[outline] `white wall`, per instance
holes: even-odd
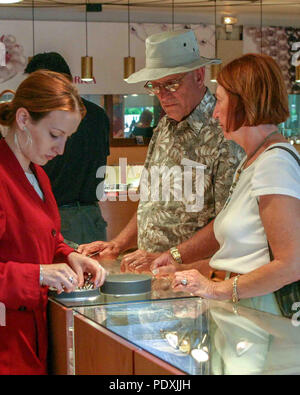
[[[77,84],[81,94],[112,94],[135,93],[144,93],[143,83],[137,84],[128,84],[123,81],[123,58],[128,56],[128,41],[127,37],[128,27],[126,23],[116,23],[88,22],[88,55],[94,57],[94,76],[97,83]],[[66,60],[70,66],[73,77],[80,76],[81,56],[85,56],[85,22],[35,21],[35,53],[54,51],[60,53]],[[23,69],[26,65],[28,56],[32,56],[33,39],[32,34],[32,21],[0,21],[0,38],[3,34],[14,36],[18,45],[23,46]],[[136,57],[136,70],[143,68],[145,64],[145,49],[144,38],[151,34],[170,27],[168,25],[156,24],[134,24],[136,33],[131,36],[131,56]],[[214,27],[210,25],[193,25],[197,35],[206,41],[200,45],[201,56],[214,57]],[[0,70],[0,90],[9,89],[15,89],[24,78],[22,71],[12,78],[6,81],[1,80],[1,68]],[[206,79],[209,86],[209,71]],[[181,25],[175,25],[176,29],[181,28]]]
[[[281,4],[277,4],[279,1],[274,1],[277,5],[265,5],[266,1],[263,2],[263,26],[287,26],[300,27],[299,6],[296,2],[298,0],[293,0],[294,4],[287,0],[281,0]],[[236,1],[227,1],[223,6],[218,1],[217,14],[217,25],[222,24],[221,18],[226,15],[231,15],[238,18],[238,25],[246,25],[260,26],[260,6],[259,1],[241,5],[234,5],[242,1]],[[35,7],[34,13],[35,20],[62,21],[85,21],[84,6],[69,6],[64,5],[63,7]],[[156,8],[156,3],[152,1],[153,7],[142,7],[132,6],[130,14],[131,22],[140,23],[171,23],[172,18],[171,7],[167,8],[162,7]],[[183,23],[187,24],[196,23],[201,23],[214,24],[214,2],[208,7],[191,8],[187,7],[175,7],[174,15],[175,23]],[[103,5],[102,12],[88,12],[88,21],[113,22],[118,23],[128,21],[128,15],[127,7],[120,6],[115,2],[115,4]],[[0,10],[0,20],[32,20],[32,7],[12,6],[1,5]]]

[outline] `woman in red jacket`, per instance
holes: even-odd
[[[55,287],[59,293],[63,291],[70,292],[84,283],[84,273],[92,273],[94,286],[101,286],[105,278],[105,271],[95,260],[78,254],[64,243],[60,230],[60,217],[48,177],[40,166],[44,165],[55,156],[63,153],[66,141],[76,130],[85,113],[85,109],[75,87],[62,74],[41,70],[33,73],[21,83],[12,102],[0,104],[0,125],[6,126],[7,132],[4,139],[0,140],[0,295],[1,313],[5,312],[5,320],[0,320],[0,374],[46,374],[47,342],[46,311],[48,286]]]

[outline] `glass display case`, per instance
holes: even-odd
[[[226,302],[209,301],[186,294],[173,292],[170,286],[170,278],[152,279],[151,293],[135,295],[106,295],[101,293],[95,298],[80,300],[65,299],[61,296],[51,296],[49,305],[50,311],[49,318],[52,340],[51,352],[55,374],[171,374],[211,375],[250,374],[300,374],[300,311],[295,313],[291,320]],[[109,263],[102,263],[113,275],[120,272],[120,259]],[[123,353],[120,359],[120,349]],[[127,361],[124,366],[123,359]]]
[[[289,140],[291,144],[300,144],[300,94],[289,94],[288,96],[289,102],[289,106],[290,116],[287,121],[279,125],[279,129],[282,134]]]
[[[177,369],[183,373],[195,375],[228,375],[245,374],[249,375],[284,374],[300,374],[300,340],[298,322],[240,306],[235,306],[230,302],[221,302],[204,300],[195,297],[187,299],[162,300],[106,305],[91,307],[80,307],[75,309],[75,318],[80,317],[95,328],[99,327],[99,334],[103,334],[103,330],[111,334],[115,341],[120,338],[119,345],[125,341],[132,345],[130,352],[137,352],[154,357],[166,364]],[[138,362],[133,367],[132,373],[139,369]],[[114,348],[111,344],[110,354],[114,354]],[[79,345],[85,341],[77,340]],[[95,346],[96,342],[96,336],[93,340]]]
[[[74,330],[73,309],[77,307],[93,307],[110,304],[115,304],[119,305],[120,303],[129,304],[133,303],[133,307],[136,301],[163,300],[167,300],[171,298],[192,298],[189,293],[177,293],[173,292],[170,286],[172,278],[166,277],[164,278],[152,278],[151,288],[151,292],[135,294],[122,295],[101,293],[99,289],[96,294],[92,291],[91,296],[81,297],[81,295],[67,294],[63,293],[59,295],[54,291],[49,293],[48,315],[50,339],[51,348],[49,347],[50,351],[51,371],[54,374],[75,374],[74,355]],[[105,261],[101,261],[101,265],[111,274],[120,274],[120,264],[122,257],[121,255],[117,260]]]
[[[49,293],[50,300],[52,300],[66,308],[71,308],[85,306],[93,306],[105,304],[125,302],[129,302],[151,300],[158,300],[163,299],[191,297],[190,293],[178,292],[174,292],[171,288],[171,277],[167,276],[163,277],[154,277],[153,275],[151,283],[151,292],[129,295],[104,294],[99,289],[97,295],[93,292],[91,297],[80,298],[81,296],[72,298],[73,294],[61,293],[59,296],[55,291]],[[122,255],[118,258],[110,261],[101,261],[101,265],[104,267],[108,274],[108,275],[121,274],[120,267]]]

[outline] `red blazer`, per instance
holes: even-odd
[[[40,198],[28,180],[18,161],[3,138],[0,142],[0,301],[5,305],[6,313],[6,326],[0,326],[0,374],[46,374],[47,344],[47,325],[46,318],[47,288],[39,286],[39,278],[40,264],[51,264],[54,259],[65,262],[68,254],[74,250],[63,243],[63,238],[60,232],[60,218],[55,199],[52,193],[49,180],[43,169],[36,165],[32,166],[44,195],[44,201]]]

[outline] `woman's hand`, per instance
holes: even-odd
[[[78,279],[78,286],[81,287],[84,285],[84,275],[91,274],[91,279],[90,281],[94,283],[94,287],[100,287],[104,282],[106,276],[106,272],[104,268],[95,260],[86,256],[73,252],[68,255],[68,260],[69,264],[74,271],[77,275]]]
[[[188,270],[177,272],[175,274],[171,285],[173,289],[173,291],[178,292],[187,292],[197,296],[210,299],[214,299],[215,295],[214,288],[216,284],[212,281],[209,280],[198,272],[195,268],[191,270]]]
[[[169,252],[170,251],[166,251],[158,256],[151,265],[150,267],[151,273],[157,276],[163,275],[162,276],[174,273],[180,269],[179,266],[180,266],[172,257]]]
[[[122,259],[121,264],[121,271],[124,272],[133,272],[135,273],[150,272],[150,266],[155,259],[156,258],[161,254],[159,253],[152,253],[142,250],[137,250],[133,252],[128,254]]]
[[[99,256],[102,258],[117,258],[119,255],[121,251],[119,246],[116,242],[112,241],[107,242],[103,241],[97,241],[87,244],[83,244],[78,247],[78,252],[85,256],[98,252],[99,252]]]
[[[52,287],[57,289],[58,295],[62,292],[73,292],[78,285],[78,277],[76,273],[72,270],[70,266],[64,263],[59,264],[41,265],[41,268],[43,276],[43,280],[41,285]]]

